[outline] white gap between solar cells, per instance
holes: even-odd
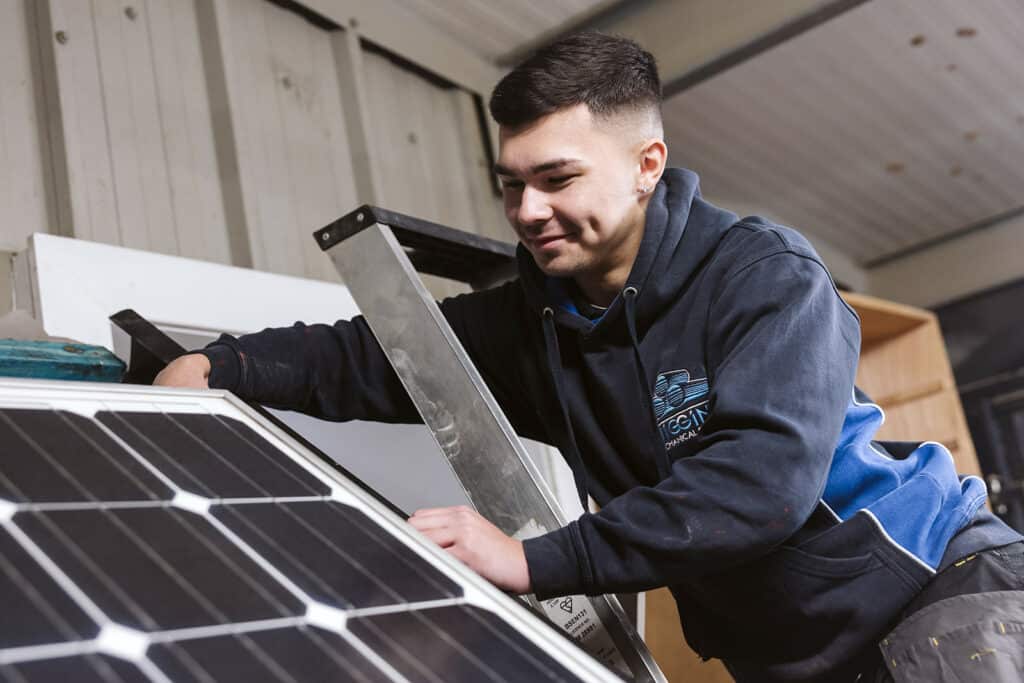
[[[64,502],[24,503],[16,505],[19,511],[32,512],[48,512],[78,510],[104,510],[137,509],[167,507],[170,503],[165,500],[143,500],[139,501],[110,501],[96,502],[86,501]]]
[[[95,639],[85,641],[74,641],[24,646],[0,649],[0,665],[15,664],[21,662],[43,659],[53,659],[84,654],[91,654],[97,651]]]
[[[345,629],[348,617],[345,611],[316,601],[312,601],[307,604],[305,616],[306,621],[310,624],[324,629],[336,632],[340,632]]]
[[[206,516],[213,502],[208,498],[194,494],[184,490],[178,489],[170,502],[173,506],[199,515]]]
[[[96,638],[96,644],[99,651],[112,656],[131,661],[135,661],[143,658],[150,643],[148,635],[140,631],[111,622],[103,626]]]
[[[0,498],[0,521],[7,521],[13,518],[18,510],[18,505],[12,502]]]
[[[229,635],[242,634],[300,626],[306,623],[304,617],[285,617],[287,618],[270,619],[255,621],[181,628],[154,632],[149,634],[149,638],[152,643],[174,642]]]
[[[364,617],[385,614],[420,611],[427,609],[442,607],[463,605],[467,603],[464,597],[458,597],[427,601],[401,603],[361,608],[353,608],[346,611],[347,617]]]
[[[305,502],[321,502],[327,499],[323,496],[279,496],[281,497],[243,498],[226,498],[210,499],[211,505],[237,506],[238,505],[275,504]]]

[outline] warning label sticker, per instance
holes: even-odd
[[[547,617],[570,636],[579,647],[609,668],[627,677],[631,676],[631,672],[612,639],[595,614],[594,608],[586,596],[576,595],[550,599],[541,603]]]

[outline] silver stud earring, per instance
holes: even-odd
[[[638,191],[639,193],[644,194],[648,193],[650,189],[648,186],[644,185],[640,187],[639,186]]]

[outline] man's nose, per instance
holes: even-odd
[[[518,223],[525,227],[544,223],[552,217],[552,210],[546,193],[539,191],[527,185],[522,192],[517,214]]]

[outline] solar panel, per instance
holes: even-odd
[[[214,392],[0,380],[0,672],[3,681],[329,681],[569,681],[618,679],[512,600],[439,550],[373,498],[235,398]]]

